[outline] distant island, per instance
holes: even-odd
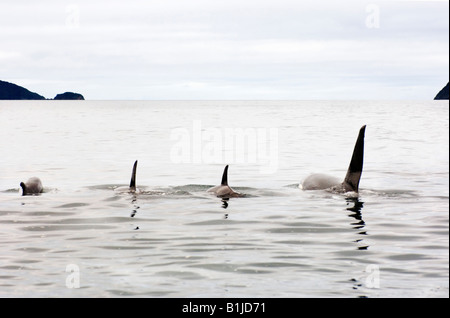
[[[437,100],[449,100],[449,91],[450,91],[449,87],[449,83],[447,83],[447,85],[438,93],[434,99]]]
[[[56,95],[54,99],[55,100],[84,100],[84,99],[83,95],[76,93],[68,92],[64,92],[66,93]]]
[[[34,92],[32,92],[25,88],[15,84],[0,80],[0,100],[46,100],[46,98]],[[52,100],[85,100],[82,94],[70,92],[66,92],[61,94],[57,94]],[[449,92],[450,90],[448,82],[447,85],[435,96],[434,100],[449,100]]]
[[[46,98],[34,92],[32,92],[25,88],[12,83],[6,82],[0,80],[0,100],[46,100]],[[83,95],[76,93],[68,92],[64,92],[66,93],[56,95],[54,100],[84,100]]]

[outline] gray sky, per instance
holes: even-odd
[[[432,99],[449,80],[449,1],[388,0],[384,1],[346,0],[337,1],[325,0],[304,1],[294,0],[204,0],[96,1],[0,0],[0,79],[18,84],[49,98],[66,91],[80,92],[87,99],[296,99]]]

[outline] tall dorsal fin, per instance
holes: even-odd
[[[131,176],[130,187],[131,189],[135,189],[136,187],[136,173],[137,165],[138,161],[136,160],[133,166],[132,174]]]
[[[363,168],[364,148],[364,141],[366,125],[361,127],[359,133],[358,138],[355,145],[351,161],[345,178],[343,184],[346,191],[351,191],[358,192],[360,180]]]
[[[228,165],[227,165],[224,170],[222,178],[221,185],[223,185],[227,186],[228,184]]]

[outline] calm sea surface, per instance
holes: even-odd
[[[0,101],[0,297],[449,297],[449,102],[367,101],[142,101]],[[359,129],[367,124],[364,168],[359,198],[322,191],[303,191],[297,186],[311,173],[326,173],[344,179]],[[206,192],[209,187],[219,184],[225,164],[229,164],[229,185],[246,196],[225,201]],[[21,196],[19,184],[34,175],[42,180],[46,192],[38,196]],[[128,185],[134,160],[139,160],[137,171],[138,194],[117,191],[116,187]]]

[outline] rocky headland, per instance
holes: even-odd
[[[449,93],[450,89],[449,87],[449,83],[447,83],[447,85],[438,93],[434,99],[437,100],[449,100]]]
[[[0,100],[45,100],[45,97],[38,94],[39,93],[32,92],[25,88],[18,85],[0,80]],[[78,93],[67,92],[65,93],[56,95],[55,100],[84,100],[84,96]]]

